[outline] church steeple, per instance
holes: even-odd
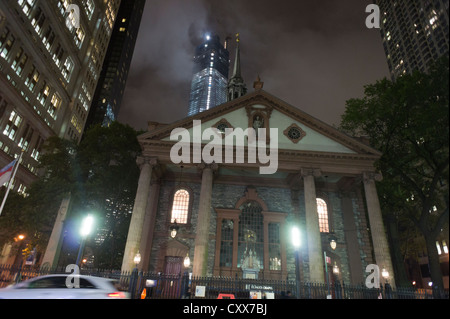
[[[239,45],[240,41],[239,36],[239,32],[236,35],[236,48],[235,61],[233,70],[233,74],[228,83],[228,101],[241,97],[247,93],[247,89],[244,81],[241,74],[240,57],[240,50]]]

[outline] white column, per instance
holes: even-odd
[[[363,173],[363,180],[367,206],[371,234],[375,258],[375,262],[378,266],[381,272],[384,267],[389,273],[389,277],[388,281],[391,286],[395,288],[394,274],[387,237],[385,232],[379,200],[374,179],[381,178],[381,175],[373,173]],[[384,278],[380,277],[380,282],[384,284]]]
[[[45,253],[41,263],[41,269],[52,269],[56,267],[58,262],[59,257],[62,244],[62,235],[64,227],[64,224],[69,206],[71,197],[69,193],[62,201],[55,221],[49,241],[47,245]]]
[[[124,254],[122,266],[122,271],[131,271],[135,266],[133,260],[140,247],[143,226],[148,200],[153,166],[156,165],[156,159],[152,159],[145,157],[138,157],[137,163],[140,167],[141,171],[131,219]]]
[[[217,164],[213,164],[209,165],[201,164],[200,167],[202,170],[202,179],[197,222],[197,230],[196,234],[193,264],[193,276],[206,276],[208,259],[209,231],[210,225],[211,203],[211,199],[213,183],[213,170],[217,168]]]
[[[305,210],[306,212],[306,232],[308,248],[309,264],[310,281],[316,283],[324,283],[324,266],[323,253],[322,249],[318,215],[317,208],[315,182],[314,177],[320,175],[320,171],[311,169],[302,169],[301,173],[304,181]]]
[[[149,200],[146,211],[146,214],[144,218],[144,223],[142,232],[140,248],[140,252],[142,260],[138,268],[147,271],[149,267],[150,263],[151,254],[153,239],[154,231],[156,220],[157,208],[160,191],[160,180],[153,178],[151,184],[149,196],[148,200]]]

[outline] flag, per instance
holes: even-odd
[[[9,181],[11,176],[13,172],[13,169],[17,160],[17,159],[15,160],[0,170],[0,187]]]

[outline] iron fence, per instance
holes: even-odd
[[[227,277],[193,277],[186,273],[178,275],[168,275],[160,273],[150,273],[134,270],[130,272],[122,272],[118,270],[92,269],[80,268],[80,274],[115,279],[119,282],[121,289],[129,292],[131,297],[135,299],[143,297],[147,299],[215,299],[221,296],[228,297],[232,296],[236,299],[249,299],[255,297],[261,298],[288,299],[324,299],[328,298],[335,299],[449,299],[449,289],[444,290],[436,289],[418,289],[411,287],[397,287],[393,290],[388,284],[382,285],[378,288],[368,288],[364,285],[353,285],[337,282],[329,285],[320,283],[300,282],[293,280],[281,280],[247,279]],[[0,265],[0,288],[42,275],[62,273],[67,273],[64,267],[52,269],[41,269],[37,266]]]

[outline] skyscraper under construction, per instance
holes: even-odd
[[[209,109],[220,104],[227,102],[227,92],[229,65],[229,52],[221,42],[219,36],[215,35],[206,35],[204,42],[196,48],[194,59],[194,74],[192,80],[188,115],[190,116]]]

